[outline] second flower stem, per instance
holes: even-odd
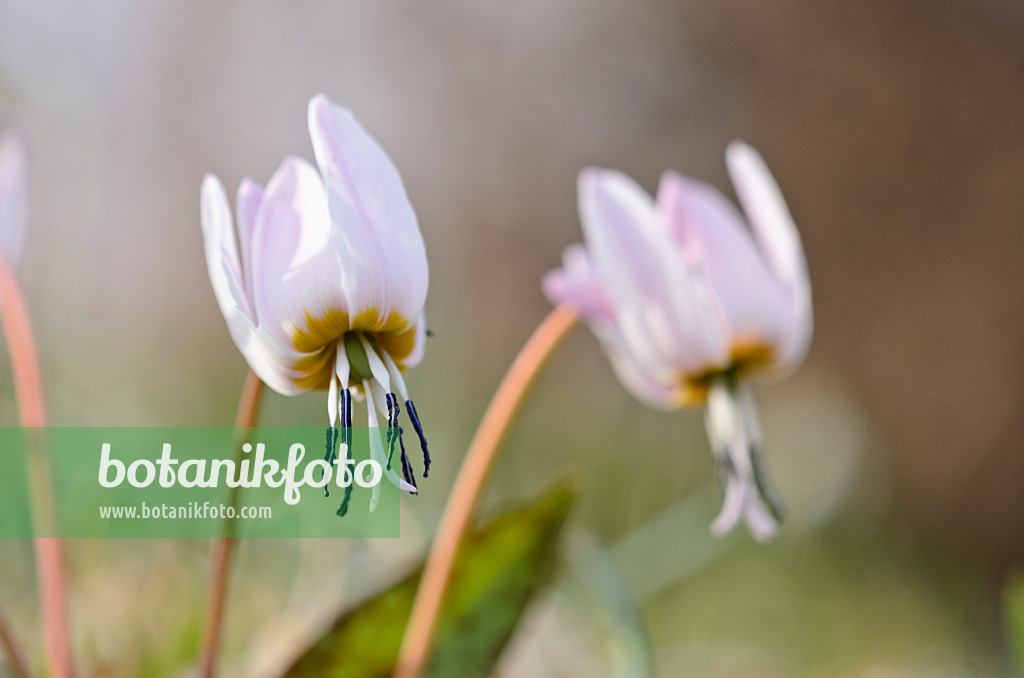
[[[421,579],[399,655],[394,678],[417,678],[425,665],[458,552],[501,446],[531,387],[551,356],[576,324],[577,314],[559,306],[553,310],[536,329],[513,362],[492,399],[471,442],[450,494]]]
[[[230,569],[236,540],[232,535],[230,526],[225,524],[225,534],[215,540],[210,588],[207,603],[206,619],[199,673],[201,678],[211,678],[215,675],[223,627]],[[263,388],[263,383],[255,373],[250,370],[244,384],[236,416],[235,425],[236,434],[256,425]],[[230,504],[234,504],[234,491]],[[240,448],[242,441],[237,441]]]
[[[46,651],[50,675],[54,678],[74,678],[68,630],[62,542],[58,537],[49,462],[45,449],[44,429],[46,420],[41,374],[28,308],[15,275],[5,259],[0,255],[0,319],[10,355],[20,424],[26,434],[28,480],[31,492],[33,522],[37,536],[33,539]]]

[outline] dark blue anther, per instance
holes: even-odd
[[[344,498],[339,508],[335,514],[339,517],[344,517],[347,513],[352,493],[354,481],[345,487]]]
[[[335,457],[335,447],[338,437],[338,429],[330,425],[326,430],[326,450],[324,460],[329,464],[333,464]],[[325,484],[323,488],[325,498],[329,496],[328,484]],[[325,472],[321,471],[320,478],[322,480]]]
[[[415,479],[415,474],[413,468],[404,448],[404,443],[401,442],[401,429],[399,429],[400,453],[401,457],[402,471],[404,480],[418,490],[418,489]]]
[[[351,390],[345,387],[341,392],[341,426],[343,429],[352,427]]]
[[[415,431],[420,440],[420,444],[423,456],[424,470],[423,477],[428,477],[431,461],[427,441],[424,435],[414,403],[410,400],[407,400],[407,410]]]
[[[388,452],[388,457],[387,470],[391,470],[393,456],[395,449],[395,443],[398,436],[398,417],[400,410],[396,396],[392,393],[388,393],[386,399],[388,414],[387,442]]]
[[[341,419],[340,423],[341,443],[347,447],[346,459],[351,452],[352,424],[351,390],[345,387],[341,392]],[[347,513],[354,483],[354,477],[353,481],[345,488],[343,501],[336,513],[337,516],[344,517]],[[339,468],[337,473],[344,473],[344,469]]]

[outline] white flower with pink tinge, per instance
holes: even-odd
[[[744,520],[755,538],[766,541],[776,534],[781,516],[760,463],[761,431],[748,381],[779,379],[792,371],[805,359],[812,333],[811,295],[806,263],[798,232],[778,187],[760,155],[748,145],[734,141],[726,151],[727,166],[747,219],[713,186],[668,171],[662,176],[656,200],[621,172],[590,168],[580,174],[578,190],[585,245],[572,245],[565,251],[562,268],[548,273],[543,286],[552,302],[572,307],[586,320],[603,346],[620,381],[641,401],[660,410],[706,405],[706,427],[724,490],[724,506],[712,525],[713,534],[724,535]]]
[[[317,167],[298,157],[287,157],[264,188],[248,178],[240,184],[236,201],[237,232],[224,187],[216,176],[206,175],[201,189],[201,214],[208,268],[215,295],[235,343],[259,378],[280,394],[291,395],[315,389],[328,390],[328,446],[333,455],[332,432],[339,417],[343,444],[352,425],[351,395],[366,397],[369,427],[378,426],[377,409],[387,419],[389,451],[381,450],[377,436],[370,435],[371,452],[384,466],[385,476],[402,489],[416,493],[415,478],[397,427],[400,408],[396,391],[402,398],[424,453],[425,477],[430,466],[426,440],[401,372],[421,362],[427,331],[423,312],[428,286],[428,266],[421,233],[399,173],[381,147],[364,130],[349,111],[318,95],[309,102],[308,121]],[[395,441],[401,446],[401,478],[389,464]],[[379,485],[370,504],[376,506]]]

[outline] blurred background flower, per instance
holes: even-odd
[[[25,176],[27,171],[26,166],[26,153],[23,141],[14,131],[0,131],[0,254],[5,258],[9,265],[16,268],[20,262],[23,246],[26,216],[27,190]]]
[[[268,675],[341,605],[400,574],[422,550],[473,428],[502,372],[548,306],[536,283],[579,232],[574,193],[575,175],[585,164],[621,168],[652,193],[665,166],[729,190],[720,152],[732,138],[746,138],[768,158],[801,231],[814,285],[816,338],[807,363],[790,381],[757,394],[770,451],[767,463],[789,505],[788,525],[768,549],[739,536],[719,543],[706,534],[719,500],[700,416],[651,413],[620,388],[591,336],[579,331],[541,383],[503,455],[490,505],[515,500],[545,484],[562,466],[587,474],[589,487],[572,527],[600,546],[646,625],[658,676],[976,676],[1006,672],[997,605],[1001,576],[1024,555],[1024,311],[1019,304],[1024,250],[1024,9],[1009,0],[889,2],[534,0],[512,4],[453,2],[440,7],[317,0],[301,3],[0,0],[0,125],[16,124],[31,141],[31,232],[20,271],[34,313],[55,425],[209,425],[230,423],[246,368],[226,332],[206,276],[194,195],[204,172],[214,171],[233,187],[247,174],[270,176],[282,156],[308,144],[304,107],[316,91],[352,107],[402,171],[432,262],[429,357],[408,379],[430,428],[435,480],[407,507],[401,541],[243,543],[229,611],[226,666],[235,675]],[[210,545],[184,542],[71,543],[75,641],[96,676],[173,675],[193,659]],[[632,656],[613,606],[615,586],[602,576],[582,577],[596,557],[587,549],[532,614],[502,661],[502,676],[607,675]],[[29,544],[0,544],[0,593],[25,638],[37,636]],[[267,399],[266,423],[323,425],[322,395]],[[0,424],[15,423],[10,387],[0,389]]]

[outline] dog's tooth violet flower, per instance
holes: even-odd
[[[404,490],[417,492],[411,462],[406,458],[398,427],[400,393],[423,452],[426,476],[430,465],[426,439],[401,372],[422,361],[426,331],[423,311],[428,287],[428,265],[417,220],[396,167],[350,112],[319,94],[309,102],[308,123],[318,169],[303,159],[287,157],[264,189],[248,178],[239,187],[236,206],[237,233],[225,191],[217,176],[206,175],[201,189],[201,212],[207,262],[214,292],[233,339],[255,373],[280,394],[291,395],[317,388],[328,390],[328,457],[332,460],[339,416],[343,444],[351,433],[353,392],[367,400],[369,426],[377,426],[377,408],[388,420],[388,453],[371,444],[371,451],[385,467],[385,476]],[[396,442],[401,448],[402,479],[390,468]]]
[[[17,267],[21,257],[26,220],[27,198],[25,159],[25,149],[21,138],[13,132],[0,133],[0,252],[10,267]]]
[[[621,382],[640,400],[661,410],[706,405],[705,423],[724,489],[724,506],[712,525],[712,532],[722,536],[744,519],[755,538],[766,540],[775,534],[780,516],[760,464],[761,433],[748,380],[783,376],[796,367],[806,355],[812,332],[810,285],[799,235],[779,190],[760,155],[751,147],[735,141],[726,152],[727,167],[750,225],[715,187],[668,171],[662,176],[656,201],[626,175],[613,171],[587,168],[579,177],[579,207],[586,245],[571,245],[564,254],[563,267],[547,274],[543,285],[550,300],[574,308],[589,324],[604,347]]]

